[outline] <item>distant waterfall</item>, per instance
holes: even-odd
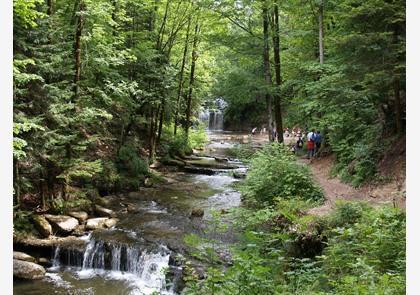
[[[205,124],[209,130],[223,130],[223,125],[224,121],[223,114],[223,110],[226,108],[227,104],[222,98],[217,98],[215,101],[215,108],[211,109],[206,109],[199,113],[199,120]]]

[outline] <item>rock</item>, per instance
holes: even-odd
[[[43,257],[40,257],[37,262],[39,262],[37,263],[43,266],[50,267],[52,264],[51,260],[47,258]]]
[[[13,254],[13,259],[24,261],[31,262],[36,262],[36,259],[33,257],[25,253],[21,252],[14,251]]]
[[[63,215],[54,215],[46,214],[45,217],[52,225],[54,229],[61,233],[65,234],[69,234],[70,233],[76,228],[79,223],[77,219],[69,216]]]
[[[45,275],[46,271],[45,270],[42,266],[32,262],[23,261],[21,260],[13,259],[13,276],[18,278],[25,279],[35,280],[36,279],[42,279]]]
[[[149,168],[156,169],[162,168],[163,166],[163,164],[157,161],[155,162],[150,165],[149,164]]]
[[[236,179],[242,179],[246,178],[246,172],[242,172],[234,171],[233,173],[233,177]]]
[[[149,188],[150,187],[154,186],[153,185],[153,181],[150,177],[146,177],[148,178],[145,178],[144,182],[144,186]]]
[[[48,238],[51,234],[52,236],[52,228],[50,224],[43,215],[33,215],[33,220],[35,227],[41,235],[43,237]]]
[[[81,223],[85,222],[88,218],[88,213],[84,211],[72,211],[67,214],[79,220],[80,224]]]
[[[84,225],[78,225],[73,232],[73,235],[78,236],[83,236],[85,234],[86,226]]]
[[[78,248],[85,249],[85,241],[81,239],[74,236],[60,237],[56,237],[52,236],[48,239],[42,239],[36,238],[32,236],[28,236],[22,237],[13,235],[13,242],[14,246],[23,247],[39,248],[43,249],[44,248],[51,248],[59,246],[64,248],[68,247],[73,248]]]
[[[124,204],[126,205],[127,211],[129,213],[137,213],[141,210],[135,206],[136,205],[129,203]]]
[[[109,206],[112,200],[112,198],[97,197],[94,199],[94,203],[99,205],[102,206]]]
[[[189,166],[185,166],[184,169],[186,172],[199,174],[212,175],[216,174],[217,170],[209,168],[199,167]]]
[[[192,211],[190,216],[193,217],[203,217],[204,215],[204,210],[200,208],[194,208]]]
[[[109,218],[111,219],[107,219],[104,223],[106,228],[110,228],[116,225],[119,220],[120,219],[114,218]]]
[[[103,228],[105,227],[105,221],[109,219],[105,217],[99,217],[101,218],[96,218],[88,219],[86,225],[86,229],[89,230],[93,230]]]
[[[226,162],[224,163],[228,162],[228,159],[227,158],[223,158],[215,157],[213,158],[217,161],[215,162]]]
[[[95,211],[98,216],[105,217],[116,217],[116,213],[113,210],[105,208],[101,206],[97,205],[95,205]]]
[[[185,166],[185,162],[184,162],[180,160],[172,159],[168,159],[167,161],[166,159],[164,163],[167,165],[181,167],[181,168]]]

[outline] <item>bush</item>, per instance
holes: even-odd
[[[249,201],[258,203],[260,206],[264,203],[268,203],[272,204],[277,197],[288,199],[295,198],[305,200],[310,200],[316,202],[323,200],[323,194],[320,188],[315,185],[311,179],[308,168],[297,163],[293,155],[282,146],[277,144],[266,145],[261,151],[257,152],[255,157],[251,160],[249,172],[241,188],[244,198]]]
[[[254,148],[249,144],[237,144],[232,147],[232,148],[228,150],[227,155],[230,157],[239,159],[244,162],[248,162],[256,152]]]
[[[149,174],[148,161],[139,157],[138,153],[134,147],[130,145],[124,145],[119,149],[116,162],[118,170],[123,173],[129,176],[134,177],[144,176]]]
[[[178,129],[176,135],[173,134],[173,124],[169,125],[165,125],[162,131],[161,150],[163,154],[172,157],[179,156],[183,157],[184,156],[192,153],[192,149],[202,149],[205,145],[208,140],[207,135],[203,126],[201,125],[196,129],[190,129],[188,141],[186,139],[185,131],[181,128]]]

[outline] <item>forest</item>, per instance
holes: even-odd
[[[41,275],[35,280],[29,279],[26,272],[15,267],[24,260],[14,254],[15,294],[33,294],[30,290],[54,294],[55,288],[67,295],[91,287],[91,294],[116,294],[116,289],[126,294],[405,294],[405,150],[406,128],[406,8],[403,0],[20,0],[13,0],[13,193],[14,251],[31,253]],[[322,133],[322,142],[314,160],[306,160],[306,141],[301,154],[290,152],[296,137],[286,130],[299,129],[306,135],[313,129]],[[334,197],[327,189],[333,178],[337,180]],[[339,195],[338,185],[346,185],[348,196]],[[216,118],[221,128],[211,128]],[[66,228],[74,220],[74,228]],[[250,135],[254,127],[258,134]]]

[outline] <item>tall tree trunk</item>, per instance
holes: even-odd
[[[400,80],[399,76],[400,76],[399,72],[395,68],[394,73],[393,89],[394,95],[394,101],[395,123],[395,129],[397,134],[400,135],[403,133],[402,111],[402,102],[400,90]],[[395,23],[393,30],[393,38],[392,42],[395,47],[395,50],[398,50],[398,45],[400,30],[401,30],[399,26]],[[400,54],[396,53],[395,64],[399,64]]]
[[[81,39],[84,23],[84,18],[83,14],[85,7],[83,0],[79,2],[79,8],[78,10],[79,14],[77,17],[76,30],[74,48],[75,67],[74,84],[74,93],[75,99],[77,99],[79,94],[79,85],[81,73]]]
[[[318,20],[319,26],[319,59],[321,66],[324,62],[324,28],[323,24],[324,12],[324,0],[321,0],[319,10]]]
[[[190,121],[191,115],[192,95],[193,91],[195,67],[196,61],[198,57],[197,52],[197,47],[199,31],[200,30],[199,23],[199,17],[197,17],[197,21],[195,27],[194,35],[193,40],[192,54],[191,61],[190,80],[189,81],[189,90],[187,98],[186,117],[184,128],[186,136],[186,138],[188,138],[188,134],[191,123]]]
[[[395,108],[395,121],[396,133],[400,136],[403,132],[402,119],[402,105],[400,91],[400,80],[396,77],[394,80],[393,86],[394,90]]]
[[[155,131],[154,114],[154,110],[155,109],[151,108],[150,120],[149,139],[149,161],[152,162],[153,162],[154,157],[155,153]]]
[[[47,15],[50,16],[52,15],[53,11],[53,5],[52,1],[54,0],[47,0]]]
[[[266,87],[268,88],[272,86],[272,79],[270,70],[269,43],[269,30],[268,32],[269,20],[267,2],[267,0],[263,0],[263,11],[262,9],[263,17],[263,23],[264,45],[263,56],[264,74],[264,78],[266,83]],[[268,121],[268,129],[269,141],[273,141],[273,134],[272,129],[273,131],[272,112],[272,97],[269,90],[267,88],[265,96],[267,105]]]
[[[161,137],[163,125],[164,116],[165,106],[165,100],[162,100],[161,104],[161,108],[159,120],[158,132],[157,139],[157,145],[159,145]]]
[[[15,176],[14,179],[15,195],[16,201],[16,205],[20,206],[20,193],[21,195],[20,182],[19,165],[19,164],[18,160],[14,160],[14,172]]]
[[[278,136],[277,140],[280,143],[284,142],[283,135],[282,115],[281,110],[281,96],[280,89],[282,81],[281,76],[281,71],[280,48],[280,44],[279,21],[278,0],[276,0],[274,4],[273,30],[274,34],[273,35],[273,45],[274,57],[275,77],[277,88],[277,92],[274,97],[274,106],[276,129]]]
[[[188,20],[187,31],[184,46],[183,56],[181,65],[179,81],[178,86],[177,96],[174,123],[174,136],[177,133],[178,117],[180,106],[180,99],[182,94],[183,86],[184,72],[188,50],[189,38],[191,20],[190,16]]]

